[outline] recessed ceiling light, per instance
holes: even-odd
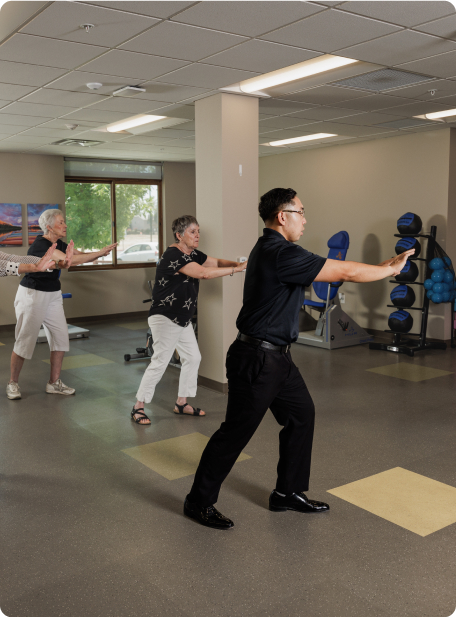
[[[308,141],[315,140],[323,139],[338,136],[335,134],[317,133],[319,134],[314,134],[305,136],[288,139],[275,141],[264,144],[260,144],[262,145],[278,147],[279,146],[283,146],[296,143]]]
[[[145,115],[141,115],[122,121],[110,124],[105,128],[109,132],[118,132],[157,121],[166,118],[165,116]]]
[[[319,57],[293,65],[240,82],[239,86],[241,91],[245,93],[251,93],[261,91],[272,87],[338,68],[358,62],[358,60],[326,54]]]

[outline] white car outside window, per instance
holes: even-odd
[[[117,259],[118,262],[157,262],[159,257],[158,250],[158,245],[155,243],[138,243],[118,254]]]

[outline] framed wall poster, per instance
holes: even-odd
[[[22,246],[23,242],[22,229],[22,208],[21,204],[5,203],[0,203],[0,246]]]
[[[40,216],[45,210],[50,209],[59,209],[59,204],[27,204],[28,232],[28,243],[30,246],[34,242],[38,235],[42,235],[43,233],[39,226],[38,221]]]

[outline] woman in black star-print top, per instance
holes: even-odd
[[[200,279],[210,279],[231,275],[245,270],[247,262],[241,263],[210,257],[198,250],[200,233],[197,220],[192,216],[186,215],[173,221],[172,226],[175,243],[166,249],[157,266],[156,275],[148,321],[152,334],[154,352],[150,364],[146,370],[136,396],[137,400],[131,412],[132,419],[139,424],[150,424],[150,420],[144,412],[144,404],[151,402],[156,385],[160,380],[176,348],[179,353],[182,363],[177,400],[174,409],[174,413],[203,416],[206,412],[187,404],[187,398],[196,396],[198,370],[201,358],[191,321],[196,309]]]

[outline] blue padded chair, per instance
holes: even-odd
[[[342,282],[329,283],[321,282],[313,282],[313,286],[316,296],[322,300],[321,302],[305,299],[303,306],[308,306],[312,309],[322,312],[326,310],[337,294],[337,290],[342,284]],[[345,231],[340,231],[332,236],[328,242],[329,251],[328,255],[328,259],[344,261],[349,247],[349,234]]]

